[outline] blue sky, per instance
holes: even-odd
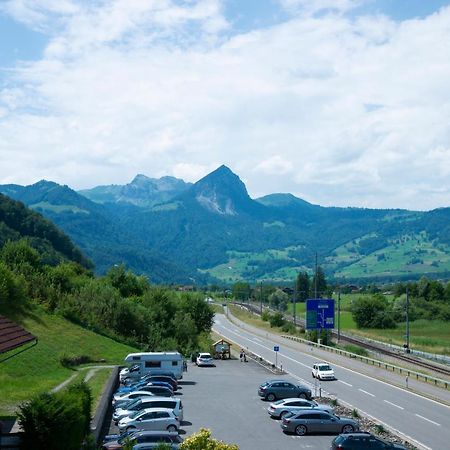
[[[30,184],[44,178],[77,188],[85,188],[100,184],[127,183],[139,172],[154,177],[173,175],[193,182],[221,164],[226,164],[242,177],[253,197],[275,192],[289,192],[315,203],[326,205],[428,209],[450,205],[450,41],[450,2],[431,0],[147,0],[1,0],[0,11],[0,183]]]

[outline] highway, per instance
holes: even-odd
[[[322,390],[327,392],[348,403],[360,411],[369,415],[384,423],[407,437],[418,446],[428,450],[445,450],[450,448],[450,408],[444,405],[388,383],[354,371],[344,367],[346,361],[342,360],[342,365],[332,364],[338,380],[321,383]],[[311,376],[311,365],[319,359],[313,354],[300,351],[289,341],[285,339],[285,344],[279,344],[281,337],[271,338],[270,333],[256,329],[246,324],[244,329],[230,322],[224,314],[216,314],[213,330],[224,337],[270,361],[275,361],[274,344],[280,345],[280,351],[277,356],[278,364],[282,361],[283,369],[302,382],[308,383],[314,387],[314,382]]]

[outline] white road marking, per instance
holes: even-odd
[[[253,337],[252,340],[258,342],[263,342],[261,340],[255,337]]]
[[[404,410],[404,408],[389,401],[385,400],[382,400],[385,402],[393,406],[402,410]]]
[[[358,390],[370,396],[375,397],[375,395],[366,391],[362,389],[358,388]]]
[[[440,426],[440,424],[429,419],[418,414],[415,414],[415,416],[416,416],[435,425]]]
[[[353,385],[342,380],[336,380],[339,381],[341,383],[342,383],[350,387],[354,386]]]

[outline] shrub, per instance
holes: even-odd
[[[234,444],[227,444],[221,441],[219,441],[211,437],[211,431],[202,427],[198,432],[192,435],[185,439],[183,443],[180,444],[180,450],[239,450],[238,446]]]
[[[90,356],[86,355],[77,355],[79,356],[71,355],[67,355],[65,354],[60,357],[60,362],[63,367],[70,368],[83,364],[85,364],[93,362],[92,358]]]
[[[269,321],[270,317],[270,312],[268,310],[264,310],[262,313],[261,318],[264,321]]]
[[[53,394],[43,393],[19,407],[18,420],[23,432],[23,450],[59,450],[63,447],[67,450],[79,450],[85,438],[89,434],[90,414],[92,399],[89,387],[84,383],[73,385],[64,391]]]
[[[269,320],[270,326],[273,327],[280,327],[284,325],[285,323],[282,313],[278,312],[277,312],[272,315],[270,315]]]
[[[357,409],[353,409],[351,414],[353,418],[359,418],[360,416],[360,415]]]
[[[345,351],[356,354],[362,356],[368,356],[369,354],[367,350],[366,349],[356,345],[350,344],[348,344],[343,347]]]

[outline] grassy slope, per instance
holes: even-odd
[[[19,403],[28,399],[35,394],[48,391],[71,376],[74,372],[61,366],[59,359],[63,354],[74,355],[88,355],[95,360],[105,359],[106,364],[120,364],[128,353],[135,351],[132,347],[118,343],[111,339],[99,335],[67,321],[57,316],[47,314],[43,310],[35,308],[31,314],[21,320],[21,325],[38,337],[39,341],[37,345],[5,361],[0,362],[0,414],[11,415]],[[15,354],[18,350],[0,355],[0,360],[4,360],[9,354]]]

